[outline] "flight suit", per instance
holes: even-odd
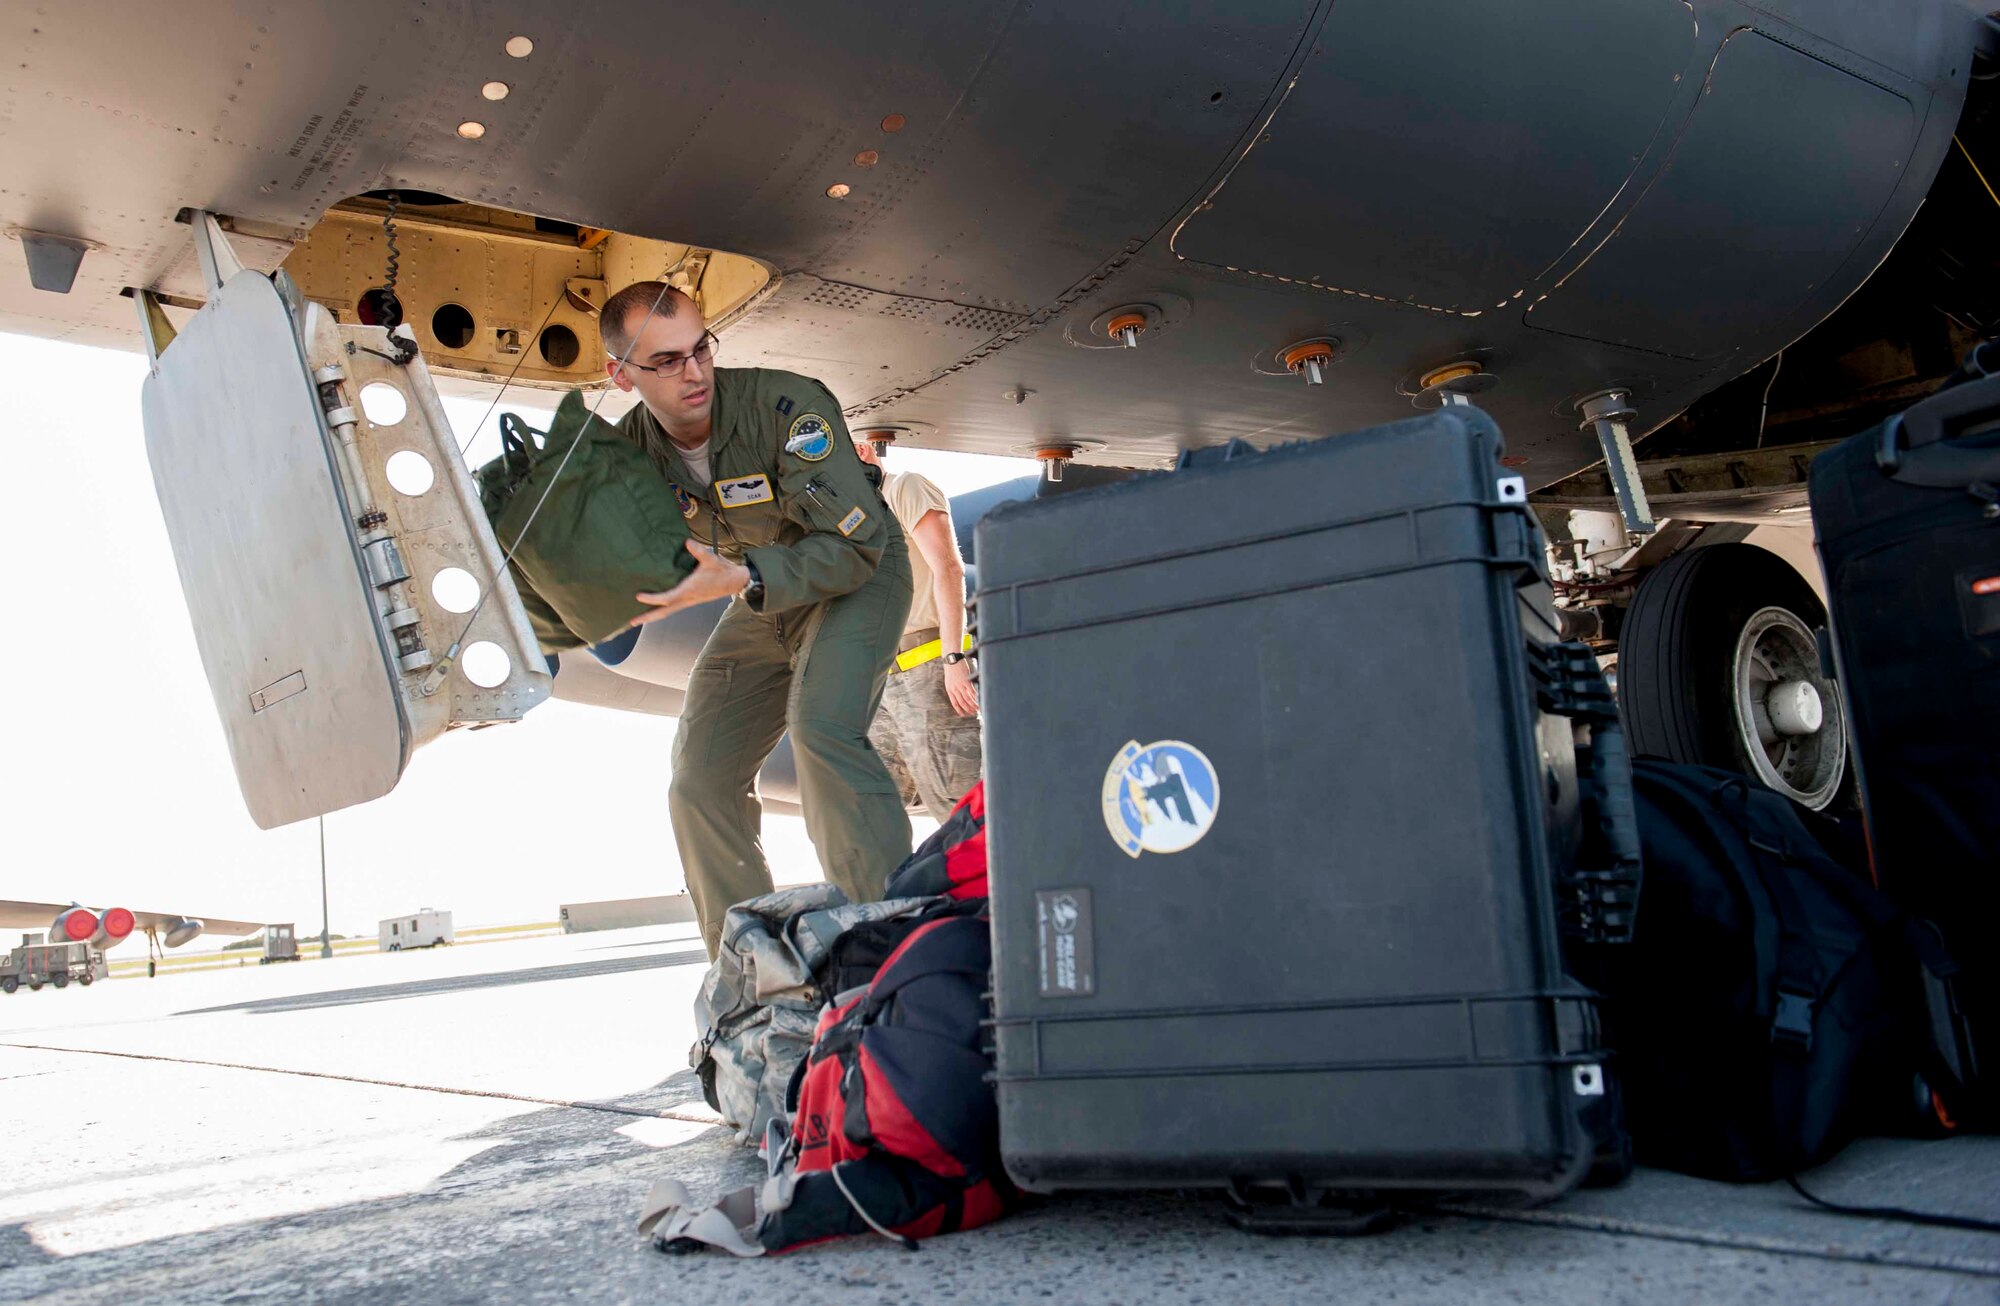
[[[911,575],[905,539],[852,446],[838,404],[821,383],[785,370],[719,368],[714,370],[709,489],[696,489],[675,446],[642,404],[621,421],[620,430],[643,447],[672,486],[692,536],[755,568],[765,592],[755,611],[740,597],[731,601],[693,666],[672,755],[669,810],[689,889],[711,957],[728,907],[773,890],[762,843],[754,777],[789,728],[807,829],[828,878],[856,902],[879,900],[886,877],[910,851],[911,828],[896,787],[867,737],[911,602]]]

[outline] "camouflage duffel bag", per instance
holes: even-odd
[[[588,413],[581,391],[565,395],[545,436],[510,412],[501,416],[502,453],[477,472],[481,500],[544,652],[559,652],[604,641],[627,627],[646,607],[635,595],[669,589],[695,568],[686,546],[689,531],[673,490],[638,446]]]
[[[738,1143],[760,1146],[771,1120],[788,1118],[787,1090],[810,1048],[826,996],[824,979],[835,942],[858,925],[918,916],[931,907],[932,899],[902,899],[855,904],[831,884],[810,884],[777,890],[732,906],[726,914],[718,954],[697,992],[694,1011],[699,1035],[688,1062],[697,1071],[708,1102],[736,1132]]]

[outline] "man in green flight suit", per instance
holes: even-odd
[[[856,902],[880,899],[886,875],[910,852],[911,828],[896,786],[867,740],[912,598],[907,544],[849,439],[838,403],[821,383],[788,371],[712,367],[716,344],[691,299],[659,282],[640,282],[613,295],[599,315],[611,380],[644,401],[620,422],[620,431],[643,447],[672,486],[689,526],[697,569],[671,590],[637,596],[654,606],[635,625],[714,599],[733,598],[693,666],[672,755],[669,815],[705,943],[713,958],[727,908],[773,889],[761,842],[755,776],[788,728],[796,757],[804,818],[827,877]]]

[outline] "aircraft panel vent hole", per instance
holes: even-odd
[[[505,682],[511,670],[511,661],[507,653],[498,645],[489,641],[478,641],[465,648],[461,660],[461,667],[467,679],[480,688],[496,688]]]
[[[544,329],[539,337],[538,346],[542,358],[554,368],[567,368],[574,364],[581,355],[581,344],[575,332],[567,326],[560,324],[553,324]]]
[[[379,326],[392,331],[403,322],[403,307],[395,293],[386,287],[375,287],[364,292],[358,299],[356,305],[357,320],[364,325]]]
[[[435,574],[431,583],[432,595],[436,602],[448,612],[462,614],[472,611],[478,604],[480,593],[479,583],[468,571],[457,567],[446,567]]]
[[[464,350],[470,346],[476,336],[476,324],[471,312],[456,303],[444,303],[434,313],[431,320],[432,335],[443,348],[450,350]]]
[[[391,455],[387,461],[385,470],[391,486],[400,494],[413,497],[430,491],[435,481],[435,471],[430,461],[421,453],[414,450],[402,450]]]
[[[406,417],[408,409],[407,400],[398,388],[386,382],[377,381],[366,384],[360,392],[361,406],[369,421],[379,427],[391,427],[397,425]]]

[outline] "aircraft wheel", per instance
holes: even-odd
[[[1631,753],[1742,772],[1812,809],[1825,809],[1842,794],[1846,777],[1847,728],[1837,687],[1821,673],[1814,632],[1826,624],[1825,611],[1808,584],[1784,560],[1752,545],[1734,543],[1686,550],[1654,569],[1638,587],[1620,635],[1618,697]]]
[[[30,980],[28,986],[31,992],[36,992],[40,990],[42,986],[42,981],[36,980]]]
[[[86,973],[78,977],[78,983],[83,986],[88,987],[93,983],[93,975]]]
[[[50,981],[53,986],[59,990],[66,988],[69,981],[68,974],[59,972],[52,975]]]

